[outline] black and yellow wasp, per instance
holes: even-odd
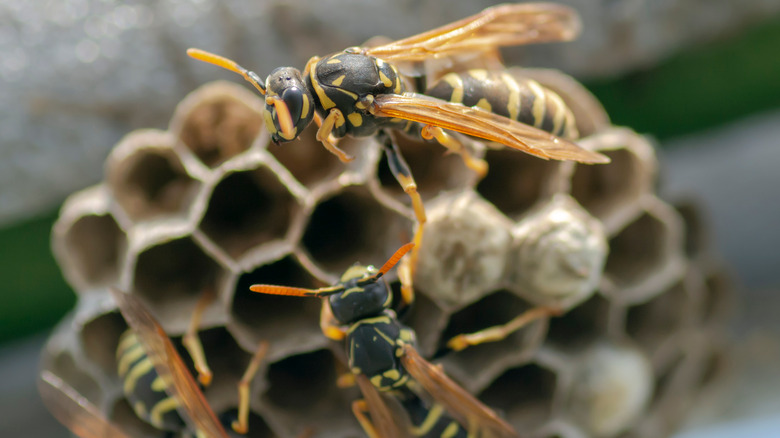
[[[399,67],[423,63],[428,60],[452,58],[468,54],[489,54],[496,59],[498,47],[534,43],[572,40],[580,29],[577,13],[568,7],[547,3],[501,5],[486,9],[475,15],[418,35],[375,47],[352,47],[324,57],[311,57],[303,72],[291,67],[276,68],[265,80],[231,60],[197,49],[189,49],[188,55],[240,74],[265,96],[264,118],[273,142],[278,144],[295,140],[312,120],[320,127],[315,138],[342,161],[347,162],[353,158],[337,147],[339,139],[345,136],[377,136],[388,158],[390,170],[411,199],[418,225],[413,242],[419,247],[426,217],[416,183],[391,134],[401,132],[428,140],[434,139],[451,151],[460,154],[465,164],[483,177],[487,171],[487,163],[473,155],[459,139],[446,131],[454,131],[500,144],[546,159],[573,160],[585,163],[606,163],[610,160],[602,154],[581,148],[573,142],[578,136],[573,115],[558,95],[532,80],[514,77],[505,71],[472,70],[444,75],[424,90],[414,90],[409,84],[413,81],[400,73]],[[404,301],[410,302],[413,298],[411,285],[416,258],[416,249],[399,271]]]
[[[415,334],[411,329],[401,324],[391,307],[392,291],[382,277],[414,246],[412,242],[401,247],[379,270],[371,266],[355,265],[347,269],[336,286],[317,289],[310,289],[271,285],[254,285],[249,288],[258,293],[292,296],[324,298],[320,323],[323,333],[332,340],[346,340],[346,353],[350,374],[366,397],[353,403],[353,412],[370,438],[417,437],[514,437],[518,436],[512,427],[491,410],[447,377],[440,368],[427,362],[415,349]],[[401,417],[385,403],[382,393],[391,395],[406,412]],[[422,399],[428,395],[435,401],[431,405]]]
[[[225,419],[230,425],[226,428],[210,407],[198,385],[173,344],[156,320],[135,296],[113,289],[112,294],[130,328],[121,336],[117,350],[119,371],[127,398],[138,416],[162,432],[200,438],[225,438],[229,436],[227,429],[243,434],[247,432],[249,412],[249,385],[267,350],[267,343],[261,343],[239,384],[239,401],[238,418],[234,421]],[[39,390],[45,403],[54,416],[75,434],[83,438],[127,437],[119,427],[106,418],[98,408],[50,371],[44,370],[39,379]]]

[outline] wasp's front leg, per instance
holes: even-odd
[[[337,147],[338,140],[332,135],[334,128],[338,127],[345,123],[345,119],[341,111],[336,108],[332,108],[325,119],[321,119],[318,115],[315,114],[315,121],[319,127],[316,137],[317,140],[320,141],[327,150],[337,156],[342,162],[346,163],[355,159],[342,150]]]
[[[232,422],[231,426],[234,431],[240,434],[245,434],[248,432],[250,401],[250,385],[260,366],[268,350],[268,341],[261,341],[244,374],[238,384],[238,395],[239,399],[238,406],[238,419]]]
[[[182,339],[182,343],[187,350],[193,361],[196,370],[198,374],[198,382],[205,387],[210,385],[213,375],[205,356],[202,344],[199,339],[198,332],[203,314],[205,310],[214,300],[216,296],[213,290],[208,289],[202,293],[196,304],[188,329]]]
[[[333,315],[330,306],[330,304],[327,299],[323,299],[320,317],[320,328],[324,335],[328,338],[336,341],[340,341],[346,338],[346,328],[340,325]]]

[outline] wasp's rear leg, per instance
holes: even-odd
[[[268,350],[268,341],[261,341],[244,374],[238,384],[238,396],[239,400],[238,407],[238,419],[232,422],[231,426],[234,431],[240,434],[246,434],[248,431],[248,427],[250,403],[250,385],[260,366]]]
[[[418,253],[423,235],[424,225],[427,220],[423,203],[415,182],[408,165],[401,154],[397,145],[393,140],[390,134],[381,130],[377,137],[384,149],[387,157],[389,168],[396,179],[410,198],[418,225],[413,240],[414,246],[408,258],[403,261],[399,267],[399,278],[401,282],[401,288],[403,303],[407,306],[414,301],[413,278],[416,268]]]
[[[447,347],[455,351],[459,351],[471,346],[478,345],[487,342],[494,342],[502,340],[511,334],[538,319],[561,315],[561,310],[557,308],[547,307],[537,307],[526,311],[511,320],[505,324],[491,327],[469,334],[460,334],[450,339],[447,343]]]
[[[429,125],[422,127],[421,134],[422,138],[426,140],[434,139],[449,150],[460,155],[465,165],[470,169],[477,173],[479,180],[485,177],[488,171],[488,163],[482,159],[474,157],[468,149],[459,141],[454,137],[447,133],[442,128]]]
[[[196,370],[198,374],[198,380],[201,385],[208,386],[211,382],[213,375],[206,360],[202,344],[199,339],[198,332],[203,313],[208,306],[213,302],[216,296],[212,289],[206,289],[197,302],[187,331],[182,338],[182,343],[187,350],[193,361]]]
[[[369,411],[367,402],[362,399],[353,401],[352,406],[352,410],[355,417],[358,421],[366,434],[370,438],[382,438],[371,420],[366,415]]]

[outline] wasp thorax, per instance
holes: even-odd
[[[354,266],[345,273],[341,280],[345,290],[340,293],[333,295],[329,298],[332,312],[335,318],[341,323],[346,324],[359,320],[378,315],[390,305],[391,293],[387,284],[382,280],[364,285],[357,284],[360,280],[376,272],[372,267]]]
[[[278,143],[294,140],[312,120],[314,112],[313,98],[304,81],[299,70],[291,67],[282,67],[274,70],[266,80],[266,104],[264,114],[265,121],[273,142]]]

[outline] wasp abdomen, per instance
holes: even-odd
[[[543,130],[563,138],[574,139],[578,137],[574,116],[572,112],[558,95],[532,79],[513,76],[506,71],[470,70],[462,73],[449,73],[432,84],[425,94],[441,99],[471,107],[478,107]]]
[[[181,431],[185,425],[177,410],[179,405],[177,401],[166,393],[164,382],[159,376],[135,334],[131,330],[127,330],[121,335],[117,349],[118,374],[122,382],[124,394],[137,416],[161,431]]]

